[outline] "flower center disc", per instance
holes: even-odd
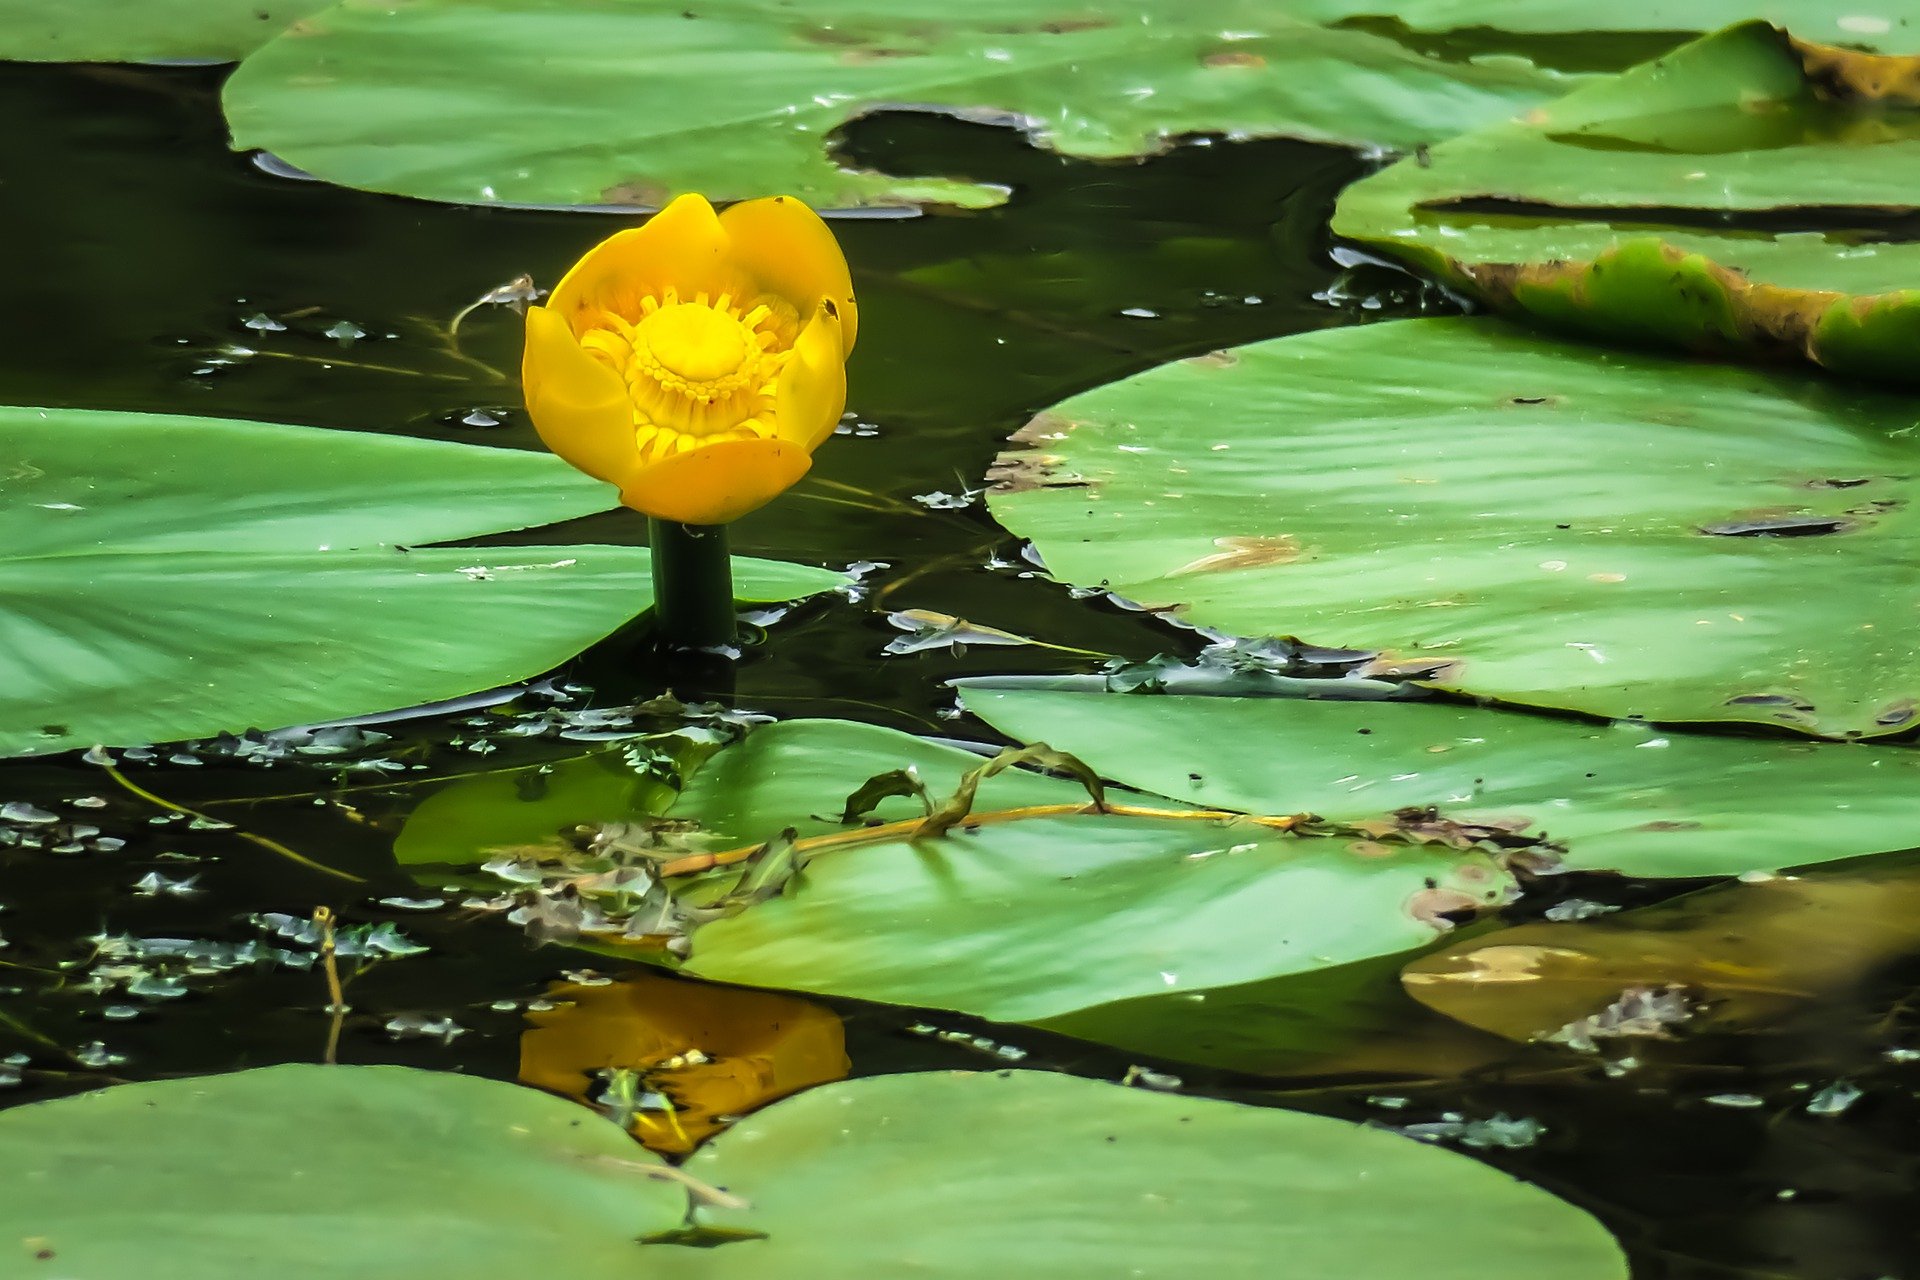
[[[695,394],[704,390],[732,390],[731,386],[714,386],[734,382],[751,352],[758,353],[757,344],[751,347],[741,322],[730,315],[696,303],[682,303],[661,308],[643,319],[636,329],[636,347],[643,347],[651,357],[650,370],[661,383]]]

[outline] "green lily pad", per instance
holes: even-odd
[[[402,1068],[287,1065],[204,1078],[135,1084],[0,1112],[0,1230],[14,1259],[40,1257],[48,1275],[149,1277],[153,1280],[230,1280],[267,1275],[297,1280],[413,1274],[459,1275],[467,1280],[522,1280],[564,1258],[567,1276],[585,1280],[629,1280],[637,1274],[637,1237],[679,1227],[687,1201],[681,1186],[647,1176],[663,1163],[610,1122],[542,1092],[469,1077]]]
[[[1920,61],[1806,45],[1762,22],[1723,31],[1520,117],[1441,144],[1347,189],[1332,220],[1335,232],[1395,254],[1491,302],[1576,331],[1713,353],[1746,352],[1810,359],[1839,371],[1910,383],[1920,379],[1911,356],[1920,328],[1920,249],[1905,230],[1920,199]]]
[[[1360,31],[1307,26],[1253,0],[1145,0],[1123,16],[997,0],[934,12],[912,0],[849,0],[791,9],[754,0],[704,0],[686,7],[615,0],[347,0],[250,56],[228,83],[224,100],[236,147],[263,148],[320,177],[346,185],[446,201],[654,204],[695,189],[719,201],[785,191],[821,207],[932,201],[979,207],[1002,201],[1005,189],[941,176],[905,177],[842,169],[826,152],[828,136],[850,118],[901,106],[1021,124],[1038,144],[1072,157],[1119,158],[1152,154],[1186,133],[1221,133],[1409,146],[1498,120],[1561,92],[1573,81],[1515,58],[1447,62]]]
[[[1432,806],[1457,822],[1519,821],[1565,845],[1567,866],[1645,876],[1733,875],[1843,859],[1907,846],[1920,826],[1920,750],[1882,745],[1770,742],[1719,736],[1671,735],[1631,724],[1605,726],[1438,703],[1301,701],[1296,699],[1090,694],[982,687],[963,691],[965,708],[1010,736],[1080,755],[1107,778],[1195,803],[1255,811],[1306,811],[1346,822],[1401,808]]]
[[[1316,969],[1423,946],[1445,925],[1435,912],[1492,905],[1512,893],[1512,879],[1484,853],[1403,846],[1353,849],[1349,838],[1297,836],[1248,824],[1090,813],[1005,819],[993,815],[1028,806],[1083,807],[1088,797],[1077,782],[1010,770],[983,781],[970,820],[945,837],[914,839],[902,832],[884,841],[818,850],[786,893],[697,929],[685,971],[716,980],[958,1010],[1002,1021],[1030,1021],[1145,994],[1192,991]],[[982,761],[967,752],[878,728],[836,720],[769,725],[713,757],[692,779],[668,817],[696,820],[722,844],[764,842],[791,826],[800,838],[863,830],[838,821],[846,799],[870,777],[911,766],[937,795]],[[881,802],[875,816],[900,822],[922,814],[918,803],[898,796]],[[1192,806],[1138,800],[1179,814]]]
[[[1585,1213],[1471,1159],[1382,1131],[1331,1119],[1137,1091],[1040,1072],[908,1074],[823,1086],[751,1115],[695,1154],[678,1180],[612,1123],[533,1089],[399,1067],[293,1066],[130,1086],[0,1112],[0,1233],[61,1275],[143,1275],[159,1280],[323,1279],[427,1273],[504,1280],[560,1266],[576,1280],[821,1278],[861,1274],[964,1278],[1126,1274],[1144,1277],[1267,1277],[1283,1252],[1299,1274],[1342,1280],[1418,1275],[1424,1280],[1623,1280],[1626,1265],[1610,1236]],[[706,1249],[674,1242],[687,1217],[736,1238]],[[1496,1241],[1498,1247],[1434,1249],[1434,1239]]]
[[[136,744],[345,717],[469,693],[547,671],[607,635],[652,602],[648,559],[644,549],[607,547],[409,548],[414,543],[462,539],[589,514],[613,506],[612,493],[545,455],[229,420],[47,409],[0,410],[0,755],[32,754],[97,744]],[[743,599],[776,600],[835,587],[841,575],[801,566],[742,560],[736,584]]]
[[[1382,1131],[1327,1118],[1129,1090],[1045,1072],[902,1074],[822,1086],[750,1116],[688,1160],[687,1171],[749,1199],[744,1211],[701,1210],[700,1221],[767,1232],[768,1238],[711,1249],[712,1280],[833,1280],[850,1275],[913,1276],[937,1280],[1051,1280],[1071,1276],[1271,1278],[1283,1258],[1285,1275],[1323,1280],[1622,1280],[1627,1268],[1611,1238],[1587,1215],[1472,1160]]]
[[[1069,399],[1025,428],[994,470],[993,512],[1014,532],[1032,539],[1053,575],[1240,635],[1296,634],[1318,644],[1383,651],[1370,672],[1420,676],[1443,688],[1617,718],[1770,724],[1827,736],[1887,734],[1913,727],[1920,672],[1909,567],[1920,553],[1912,512],[1920,414],[1911,400],[1830,383],[1561,344],[1477,319],[1406,321],[1296,336],[1164,366]]]
[[[0,0],[0,59],[61,62],[226,61],[238,59],[300,19],[327,7],[331,0],[60,0]]]

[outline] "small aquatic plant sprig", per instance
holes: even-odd
[[[857,312],[846,260],[826,224],[800,200],[783,195],[734,205],[718,215],[703,196],[681,195],[644,225],[615,234],[588,252],[553,289],[545,305],[528,307],[522,383],[529,413],[544,443],[573,466],[619,488],[623,504],[649,517],[657,625],[663,639],[684,648],[711,648],[732,642],[736,625],[724,526],[782,493],[808,471],[813,451],[834,431],[846,403],[845,362],[856,338]]]

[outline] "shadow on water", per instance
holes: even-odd
[[[864,119],[840,143],[855,163],[963,174],[1015,189],[1004,209],[841,223],[864,311],[849,423],[796,493],[738,526],[738,549],[828,565],[870,560],[861,598],[800,606],[726,678],[665,670],[625,638],[608,642],[559,676],[579,688],[570,706],[622,706],[672,691],[778,715],[843,715],[925,733],[986,739],[985,729],[954,718],[945,679],[988,672],[1087,669],[1091,659],[1028,647],[882,657],[889,609],[931,608],[1081,649],[1139,659],[1196,643],[1153,619],[1045,582],[971,495],[1001,439],[1035,411],[1073,392],[1173,358],[1266,337],[1422,310],[1418,285],[1386,269],[1342,269],[1323,230],[1334,193],[1365,170],[1350,153],[1303,144],[1191,142],[1143,165],[1072,163],[1029,149],[1011,132],[919,115]],[[448,320],[484,291],[524,271],[546,284],[616,222],[607,216],[446,208],[271,177],[227,150],[216,104],[220,71],[0,66],[0,111],[23,126],[0,136],[0,236],[12,246],[15,313],[0,389],[6,402],[214,414],[530,448],[533,435],[516,405],[519,325],[507,311],[480,309],[450,342]],[[167,747],[123,767],[141,789],[218,821],[165,812],[77,756],[0,764],[0,797],[82,826],[23,828],[37,848],[0,846],[0,1085],[0,1100],[25,1101],[100,1083],[318,1058],[327,1031],[323,982],[278,929],[329,903],[354,925],[389,923],[426,953],[379,962],[351,984],[341,1059],[402,1062],[514,1078],[525,1007],[565,972],[620,966],[581,952],[527,946],[507,924],[460,909],[464,891],[420,884],[392,869],[393,832],[434,779],[577,752],[582,745],[500,732],[512,718],[472,709],[385,727],[390,740],[333,761],[296,756],[269,766]],[[1368,979],[1364,998],[1383,1020],[1366,1045],[1300,1070],[1200,1069],[1090,1046],[1057,1034],[839,1002],[856,1073],[1005,1064],[995,1046],[1016,1045],[1030,1064],[1118,1079],[1137,1063],[1175,1074],[1199,1090],[1400,1124],[1457,1114],[1534,1116],[1547,1126],[1536,1146],[1480,1153],[1596,1210],[1624,1236],[1644,1277],[1879,1276],[1920,1263],[1908,1226],[1916,1116],[1911,1088],[1884,1088],[1845,1116],[1808,1117],[1795,1085],[1890,1072],[1864,1025],[1908,1018],[1912,964],[1763,1036],[1670,1046],[1646,1069],[1621,1075],[1487,1049],[1400,995],[1390,973]],[[568,537],[637,542],[642,521],[619,512],[576,522]],[[280,858],[245,833],[367,880],[354,885]],[[162,957],[176,984],[129,992],[144,957]],[[1656,890],[1595,878],[1582,893],[1640,901]],[[1770,1099],[1752,1111],[1705,1101],[1740,1092]],[[325,335],[344,320],[367,334],[351,341]]]

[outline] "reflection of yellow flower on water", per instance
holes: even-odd
[[[807,1087],[843,1078],[849,1069],[841,1020],[830,1011],[795,997],[735,988],[713,987],[650,973],[639,973],[603,986],[560,984],[549,994],[559,1007],[526,1015],[533,1026],[522,1035],[519,1077],[525,1083],[584,1101],[601,1089],[603,1080],[626,1081],[634,1102],[629,1126],[644,1145],[663,1153],[682,1153],[725,1126],[725,1120]]]
[[[619,232],[588,252],[555,287],[545,305],[528,308],[523,380],[528,410],[543,441],[570,464],[620,488],[624,504],[651,516],[691,524],[722,524],[752,511],[789,487],[809,469],[812,451],[832,433],[846,402],[845,359],[855,343],[857,315],[847,264],[830,230],[808,207],[788,196],[737,203],[718,216],[702,196],[685,194],[639,228]]]

